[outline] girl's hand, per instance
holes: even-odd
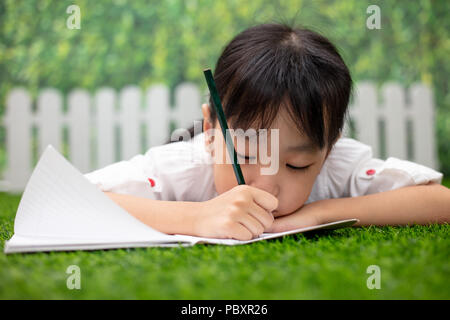
[[[278,207],[278,199],[270,193],[260,189],[246,185],[239,185],[213,199],[201,203],[200,212],[195,215],[194,227],[194,232],[197,236],[217,238],[232,238],[240,240],[249,240],[260,235],[271,227],[275,217],[270,213]]]
[[[295,229],[307,227],[317,225],[324,223],[322,218],[326,213],[328,209],[324,204],[326,200],[322,200],[314,202],[304,205],[294,212],[287,215],[276,218],[274,222],[270,228],[266,232],[274,233],[287,231]]]

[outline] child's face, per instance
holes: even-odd
[[[287,215],[297,210],[307,201],[317,176],[320,172],[327,155],[327,148],[302,151],[297,151],[289,148],[309,143],[309,139],[300,135],[284,109],[278,115],[271,127],[267,131],[267,147],[265,153],[273,162],[272,152],[277,146],[272,144],[271,129],[279,129],[279,139],[274,140],[278,146],[278,170],[274,173],[267,175],[261,173],[260,168],[269,168],[270,164],[260,164],[260,145],[257,139],[257,154],[258,159],[255,164],[249,163],[248,159],[239,158],[239,154],[243,156],[251,156],[248,137],[244,146],[236,147],[239,162],[246,184],[266,191],[277,197],[279,201],[279,206],[273,213],[275,217]],[[227,152],[225,141],[218,120],[215,124],[216,131],[210,147],[209,136],[205,134],[205,143],[206,149],[214,159],[214,180],[217,193],[221,194],[238,185],[231,162],[226,160]],[[202,107],[204,118],[204,125],[203,129],[206,134],[210,128],[214,130],[209,119],[209,109],[205,103]],[[301,170],[290,168],[310,166]],[[234,141],[235,147],[237,141],[235,137]],[[218,159],[220,154],[223,159]]]

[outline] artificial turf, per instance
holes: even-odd
[[[0,299],[450,299],[450,266],[448,258],[450,252],[449,225],[410,226],[404,227],[353,227],[329,231],[300,234],[238,246],[198,245],[187,248],[148,248],[20,254],[4,255],[3,250],[4,242],[12,236],[14,218],[21,196],[0,193]],[[70,265],[77,265],[81,272],[81,289],[68,290],[66,283],[69,274],[65,272]],[[373,274],[366,271],[370,265],[377,265],[380,269],[381,289],[371,289],[367,288],[367,279]],[[446,179],[443,184],[450,187],[450,180]]]

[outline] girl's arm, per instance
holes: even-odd
[[[305,205],[290,215],[275,219],[270,232],[280,232],[317,224],[321,224],[344,219],[356,218],[360,220],[355,226],[382,225],[395,225],[441,223],[450,222],[450,189],[436,183],[431,182],[426,185],[409,186],[397,189],[363,196],[322,200],[310,203]]]
[[[320,220],[328,222],[346,217],[350,218],[354,216],[360,220],[357,226],[370,225],[396,225],[417,224],[442,223],[450,221],[450,189],[436,183],[431,183],[424,185],[410,186],[383,192],[351,198],[331,199],[326,204],[327,210],[325,210]]]
[[[274,218],[271,212],[278,207],[278,199],[268,192],[246,185],[239,185],[212,199],[201,202],[155,200],[131,195],[108,192],[103,192],[111,199],[133,216],[142,222],[159,231],[168,234],[181,234],[204,237],[221,238],[232,238],[240,240],[249,240],[260,235],[272,225]]]
[[[195,212],[198,211],[199,202],[167,201],[156,200],[133,196],[133,195],[108,192],[104,192],[107,196],[133,216],[142,222],[161,232],[168,234],[181,234],[192,235],[194,217]]]

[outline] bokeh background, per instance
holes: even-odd
[[[414,82],[423,82],[433,88],[436,111],[436,131],[440,168],[446,177],[450,172],[450,98],[448,76],[450,72],[450,28],[450,1],[381,1],[347,0],[343,1],[261,0],[244,1],[176,0],[155,1],[141,0],[90,1],[86,0],[0,0],[0,118],[4,112],[6,95],[12,87],[23,86],[35,96],[39,89],[47,87],[58,88],[64,95],[74,88],[83,88],[91,92],[103,86],[119,89],[131,84],[145,88],[154,83],[163,83],[172,88],[182,82],[191,81],[206,89],[202,71],[206,67],[213,68],[224,46],[239,32],[252,25],[267,22],[282,22],[300,24],[320,32],[332,40],[337,46],[350,69],[355,82],[368,79],[380,85],[388,81],[396,81],[407,87]],[[65,9],[74,3],[81,8],[81,29],[68,29],[65,24],[68,16]],[[377,4],[381,10],[381,30],[366,28],[367,6]],[[0,170],[5,164],[5,131],[0,130]]]

